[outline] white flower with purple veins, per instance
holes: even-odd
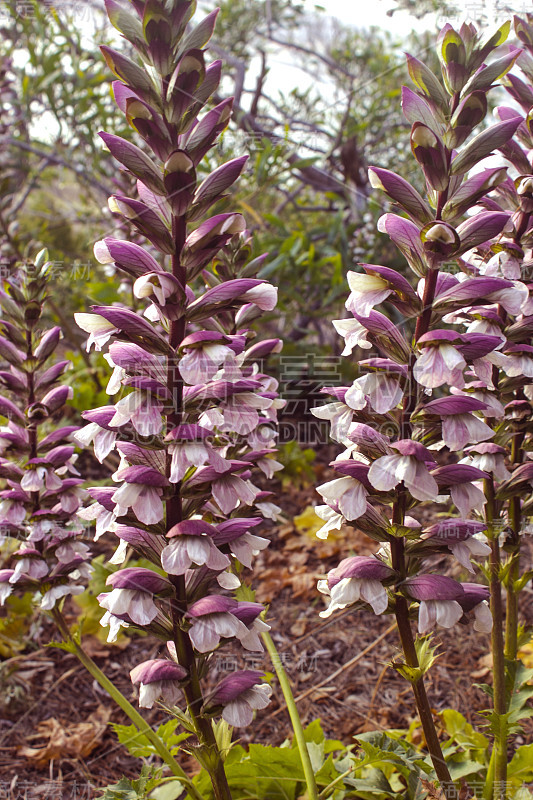
[[[52,466],[45,459],[39,458],[32,458],[27,463],[28,468],[23,476],[20,483],[21,489],[26,492],[38,492],[42,490],[51,491],[58,491],[62,486],[62,480],[56,475]]]
[[[486,261],[483,259],[479,259],[479,270],[481,275],[486,275],[492,277],[502,277],[508,280],[518,281],[521,277],[521,262],[522,258],[518,253],[514,253],[502,251]],[[513,247],[512,243],[507,242],[506,247]]]
[[[163,427],[163,403],[154,395],[148,392],[134,390],[116,403],[115,412],[109,424],[112,428],[120,427],[130,422],[138,433],[142,436],[158,435]]]
[[[330,436],[336,441],[342,443],[346,442],[353,420],[353,410],[344,400],[347,393],[348,389],[343,388],[335,391],[338,398],[337,402],[327,403],[316,408],[311,409],[311,412],[316,418],[330,421]]]
[[[11,421],[9,421],[7,426],[0,426],[0,453],[4,453],[7,448],[12,447],[19,449],[20,448],[25,448],[28,443],[28,436],[26,430],[17,425]]]
[[[77,511],[86,495],[85,490],[82,486],[83,481],[71,478],[67,478],[63,483],[61,492],[59,495],[59,503],[54,507],[54,511],[60,509],[70,515]]]
[[[89,421],[89,424],[75,433],[72,437],[76,443],[83,447],[87,447],[93,442],[94,455],[101,464],[109,454],[114,449],[118,431],[109,429],[109,423],[115,413],[115,406],[106,406],[91,411],[83,412],[82,416]]]
[[[244,435],[251,433],[257,426],[260,419],[259,412],[266,413],[273,405],[273,399],[249,392],[238,392],[230,397],[224,402],[220,404],[219,409],[223,415],[223,423],[219,426],[221,431],[228,432],[233,432]]]
[[[116,512],[116,505],[112,498],[116,489],[109,487],[93,487],[87,492],[97,501],[89,506],[81,509],[77,512],[77,516],[86,521],[96,521],[96,527],[94,539],[96,542],[105,532],[113,532],[116,527],[116,520],[118,515]]]
[[[396,407],[401,401],[403,397],[403,392],[399,377],[406,374],[406,368],[388,359],[377,358],[359,362],[359,366],[366,367],[374,367],[380,371],[368,373],[356,379],[345,395],[345,403],[354,410],[362,410],[368,402],[374,411],[380,414],[384,414]]]
[[[477,632],[488,633],[492,630],[493,620],[488,601],[490,596],[489,588],[478,584],[462,583],[463,590],[463,594],[459,601],[465,614],[473,610],[475,619],[473,627]]]
[[[278,433],[268,422],[260,423],[257,428],[247,436],[247,444],[252,449],[259,449],[266,448],[272,450],[276,449],[276,440],[278,436]]]
[[[136,465],[128,467],[116,473],[113,477],[115,481],[124,481],[121,487],[116,490],[112,496],[112,500],[117,504],[115,511],[117,516],[124,516],[131,507],[138,520],[148,525],[158,523],[164,517],[164,507],[161,498],[163,489],[167,484],[166,478],[157,470],[150,467]]]
[[[468,464],[487,473],[491,473],[497,481],[502,482],[509,479],[511,475],[505,464],[505,459],[507,452],[505,448],[494,443],[490,442],[484,442],[465,449],[467,455],[460,463]]]
[[[61,584],[51,588],[43,594],[40,605],[43,610],[51,610],[59,600],[66,596],[82,594],[85,590],[84,586],[72,584]]]
[[[246,625],[232,613],[238,606],[238,602],[231,598],[219,595],[210,595],[201,598],[190,606],[186,615],[192,626],[189,631],[189,636],[194,647],[201,653],[207,653],[217,648],[222,638],[226,639],[237,638],[246,647],[244,642],[249,640],[250,632]],[[255,649],[255,646],[248,649]]]
[[[418,346],[421,351],[416,360],[413,370],[414,377],[419,384],[429,389],[433,389],[445,384],[451,385],[461,389],[464,385],[463,370],[466,366],[466,361],[461,353],[454,344],[459,344],[461,340],[460,335],[448,330],[435,330],[422,335],[417,342]]]
[[[5,525],[6,524],[12,525],[16,527],[23,523],[26,517],[26,509],[24,504],[29,501],[29,497],[23,492],[19,490],[7,490],[1,493],[2,499],[0,503],[0,522]]]
[[[88,353],[94,343],[96,351],[101,351],[103,346],[107,343],[113,334],[118,333],[119,329],[110,322],[100,315],[83,313],[76,313],[74,316],[77,324],[81,329],[90,334],[86,347]]]
[[[393,290],[387,281],[376,275],[372,275],[350,271],[347,275],[348,282],[351,292],[345,304],[346,308],[351,312],[361,317],[368,317],[374,306],[379,304],[392,294]]]
[[[245,337],[239,336],[231,337],[216,331],[203,331],[190,334],[182,342],[180,346],[181,357],[178,366],[181,376],[186,383],[193,385],[205,383],[213,379],[221,366],[228,362],[232,366],[235,360],[235,355],[239,353],[244,349],[246,341]]]
[[[261,634],[270,630],[270,626],[258,617],[265,609],[260,603],[240,601],[237,607],[231,613],[244,623],[248,630],[248,634],[239,637],[241,645],[246,649],[250,651],[260,651],[264,650],[260,637]]]
[[[439,494],[437,482],[430,473],[428,467],[432,467],[436,463],[429,451],[419,443],[408,439],[397,441],[390,445],[392,449],[398,451],[398,454],[382,456],[372,463],[368,473],[368,479],[371,485],[379,491],[390,491],[402,482],[414,498],[421,501],[436,501]]]
[[[383,581],[390,581],[395,575],[394,571],[384,563],[373,557],[359,556],[354,556],[345,559],[334,569],[329,572],[326,579],[318,582],[318,590],[330,597],[330,603],[327,609],[320,613],[320,617],[327,618],[337,609],[341,609],[358,602],[364,602],[371,606],[375,614],[381,614],[387,609],[388,603],[387,593],[383,585]]]
[[[437,625],[446,628],[452,628],[463,616],[463,609],[459,601],[464,597],[464,591],[462,586],[451,578],[445,576],[430,574],[415,576],[406,580],[403,585],[408,595],[419,603],[418,629],[421,634],[425,634]]]
[[[16,583],[23,577],[35,580],[42,580],[48,573],[48,565],[42,558],[41,553],[33,548],[24,547],[20,549],[14,554],[17,560],[13,573],[9,579],[10,583]]]
[[[368,492],[371,487],[368,479],[369,467],[356,461],[349,460],[345,461],[334,461],[329,465],[334,467],[335,471],[341,473],[343,477],[334,479],[316,488],[328,505],[332,506],[340,512],[346,520],[352,521],[366,513]]]
[[[255,500],[255,506],[265,519],[269,519],[275,522],[283,521],[282,510],[278,505],[272,502],[271,498],[274,497],[274,493],[263,491],[257,493]]]
[[[457,395],[457,394],[431,401],[425,405],[423,412],[441,417],[442,423],[442,432],[444,444],[452,451],[462,450],[468,444],[480,442],[492,438],[494,431],[478,417],[474,416],[473,412],[485,410],[485,404],[475,398],[468,395]]]
[[[121,390],[124,381],[128,376],[126,369],[121,366],[116,365],[113,360],[111,353],[108,352],[103,356],[113,370],[113,371],[106,387],[106,393],[111,396],[113,396]]]
[[[186,520],[174,525],[166,535],[171,541],[163,550],[161,554],[161,563],[166,572],[172,575],[184,575],[193,565],[200,566],[205,566],[215,571],[223,571],[231,564],[230,559],[218,549],[213,540],[217,533],[217,529],[202,520]]]
[[[42,519],[37,522],[30,525],[30,532],[27,541],[33,542],[42,541],[46,538],[51,538],[52,536],[56,536],[60,539],[62,535],[70,536],[68,532],[58,525],[50,520]]]
[[[171,585],[166,579],[149,569],[132,567],[120,570],[108,576],[105,584],[113,587],[112,592],[100,594],[98,598],[100,606],[116,617],[126,616],[126,621],[142,626],[150,624],[156,617],[158,613],[158,609],[154,601],[154,596],[169,589]]]
[[[359,321],[354,318],[350,319],[333,320],[332,323],[337,332],[345,341],[345,347],[341,355],[346,356],[351,354],[354,348],[359,347],[363,349],[370,349],[373,345],[367,340],[368,330]]]
[[[266,477],[270,480],[273,478],[275,473],[284,469],[284,465],[270,457],[271,453],[276,451],[274,450],[265,448],[265,449],[257,451],[253,451],[246,456],[255,466],[261,470]]]
[[[170,442],[168,450],[172,457],[171,465],[170,482],[175,483],[181,481],[190,467],[199,467],[209,464],[217,472],[224,472],[231,467],[231,462],[224,458],[208,440],[213,436],[211,431],[198,425],[192,424],[184,424],[176,427],[167,435],[165,441]]]
[[[252,484],[233,472],[249,468],[249,463],[232,460],[230,468],[223,473],[218,473],[210,466],[200,467],[186,483],[187,488],[193,488],[199,485],[207,483],[211,484],[211,490],[213,498],[223,513],[228,514],[241,505],[246,506],[251,506],[259,493],[259,489]]]
[[[470,558],[484,558],[491,554],[490,547],[487,543],[485,537],[481,538],[483,531],[487,529],[485,523],[454,518],[450,518],[434,524],[425,531],[422,538],[435,545],[446,547],[454,556],[461,565],[470,572],[475,573]]]
[[[467,362],[472,364],[473,371],[480,381],[484,383],[488,388],[494,389],[492,381],[493,366],[503,367],[508,358],[499,351],[503,344],[500,336],[495,336],[478,333],[470,333],[470,335],[463,337],[463,342],[458,349]]]
[[[73,538],[62,543],[55,549],[54,554],[58,561],[63,564],[70,564],[78,555],[85,561],[89,553],[89,548],[86,544],[75,539]]]
[[[250,569],[252,568],[252,558],[257,555],[262,550],[267,548],[270,543],[268,539],[252,534],[248,529],[256,526],[262,522],[261,518],[251,518],[237,517],[228,520],[217,525],[214,540],[217,546],[228,545],[231,553],[241,564]]]
[[[496,311],[484,308],[479,310],[480,318],[476,318],[467,324],[466,329],[466,334],[465,338],[468,338],[468,334],[477,333],[498,337],[503,344],[507,341],[506,337],[502,330],[502,322],[501,318]],[[447,316],[442,319],[448,323]],[[477,309],[472,309],[472,313],[476,313]]]
[[[507,358],[504,364],[502,364],[502,368],[508,377],[516,377],[533,378],[533,346],[522,344],[510,344],[505,347],[505,353]]]
[[[484,504],[486,499],[482,489],[474,482],[479,482],[488,477],[486,473],[468,464],[458,463],[439,467],[431,473],[436,480],[440,489],[448,489],[452,501],[459,511],[462,517],[466,518],[470,511],[481,508]]]
[[[139,686],[139,706],[143,708],[152,708],[156,700],[161,697],[169,705],[174,705],[180,695],[180,682],[186,677],[187,673],[185,669],[174,662],[167,659],[151,659],[140,664],[130,671],[130,677],[133,684]]]
[[[107,638],[107,642],[112,643],[117,641],[121,628],[126,628],[130,627],[130,623],[123,617],[118,617],[112,614],[107,610],[102,617],[99,624],[103,627],[109,627],[109,630]],[[98,595],[97,599],[99,603],[106,595],[103,593]]]
[[[261,679],[265,674],[255,670],[245,670],[230,674],[221,681],[215,689],[209,700],[209,706],[223,706],[222,717],[227,723],[235,727],[243,727],[249,725],[253,720],[253,711],[263,709],[269,705],[272,689],[267,683],[261,683]]]
[[[503,405],[496,396],[493,391],[489,391],[484,382],[478,381],[468,383],[468,393],[486,405],[483,411],[483,417],[501,418],[505,416],[505,410]],[[452,393],[456,392],[452,388]]]
[[[166,272],[152,272],[141,276],[134,282],[133,291],[136,298],[149,298],[154,297],[158,305],[164,307],[169,299],[176,301],[179,296],[183,294],[183,290],[175,277]]]

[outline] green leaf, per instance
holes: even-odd
[[[133,756],[139,758],[147,758],[157,753],[154,747],[145,734],[139,732],[135,725],[121,725],[116,723],[112,723],[113,729],[117,736],[120,743],[125,746],[129,753]],[[175,730],[179,721],[171,719],[157,728],[157,734],[171,752],[179,750],[179,744],[189,738],[190,734],[186,733],[177,734]]]
[[[325,735],[321,726],[320,720],[316,719],[307,726],[304,730],[304,740],[308,743],[312,742],[318,744],[325,743],[326,739]]]
[[[291,163],[291,167],[295,169],[303,169],[307,167],[312,166],[319,161],[318,157],[310,157],[306,158],[299,159]]]
[[[179,779],[172,779],[167,782],[163,783],[152,791],[149,796],[151,800],[178,800],[183,794],[183,785]]]
[[[446,761],[452,780],[457,781],[467,776],[478,775],[483,776],[486,774],[487,766],[477,761],[455,761],[452,759]]]
[[[107,786],[103,789],[104,794],[97,798],[97,800],[145,800],[148,792],[157,786],[160,782],[161,771],[147,766],[143,765],[139,779],[131,780],[124,777],[116,784]]]
[[[518,748],[515,753],[508,766],[507,774],[509,779],[513,781],[513,784],[530,782],[533,778],[533,744],[528,744]]]

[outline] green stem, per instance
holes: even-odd
[[[458,796],[443,755],[426,691],[423,677],[421,676],[416,680],[411,682],[419,716],[434,769],[445,796],[448,800],[453,800]],[[406,664],[415,669],[420,668],[414,639],[409,618],[409,607],[405,597],[397,591],[395,599],[395,615]],[[405,551],[403,540],[398,538],[391,542],[392,565],[400,577],[400,582],[405,579],[406,574]],[[397,500],[393,507],[393,523],[400,525],[404,523],[405,509],[405,490],[400,486]]]
[[[498,532],[495,528],[495,496],[493,478],[484,479],[485,507],[485,514],[487,525],[487,534],[490,540],[491,551],[490,558],[490,604],[493,621],[491,636],[491,646],[493,662],[493,702],[495,715],[499,716],[484,793],[484,800],[505,800],[505,786],[507,775],[507,732],[504,717],[506,713],[505,669],[503,629],[503,610],[500,574],[501,562]]]
[[[156,751],[172,772],[183,784],[191,796],[196,800],[203,800],[202,796],[160,738],[152,729],[142,716],[100,669],[71,634],[61,613],[57,608],[52,611],[52,616],[63,638],[71,647],[73,652],[91,675],[125,713],[142,735],[146,736]]]
[[[319,800],[318,790],[307,746],[301,721],[291,688],[290,682],[274,643],[269,633],[265,632],[262,636],[265,646],[269,654],[279,682],[289,714],[301,760],[307,787],[307,794],[308,800]]]
[[[514,586],[520,575],[520,522],[521,514],[519,497],[513,497],[509,503],[509,515],[512,534],[510,561],[506,590],[506,596],[507,600],[506,607],[505,636],[505,658],[511,661],[516,660],[518,647],[518,594],[515,590]]]
[[[505,637],[505,657],[511,661],[516,660],[518,645],[518,594],[515,590],[515,583],[520,575],[520,542],[521,520],[521,505],[519,496],[515,496],[509,500],[509,520],[511,531],[507,545],[511,549],[508,581],[506,591],[507,599]],[[511,450],[511,462],[516,465],[522,462],[522,446],[525,435],[520,431],[514,431]]]

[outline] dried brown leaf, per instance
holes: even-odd
[[[37,733],[27,738],[27,741],[38,738],[47,739],[46,744],[36,747],[22,746],[18,751],[18,755],[23,757],[37,766],[44,766],[53,760],[63,758],[83,758],[89,755],[101,742],[111,715],[111,710],[101,705],[89,716],[86,721],[65,726],[54,717],[42,721],[37,727]]]

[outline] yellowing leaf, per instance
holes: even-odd
[[[526,668],[530,669],[533,668],[533,638],[521,647],[518,652],[518,657],[522,662]]]
[[[296,531],[301,534],[307,536],[314,537],[319,529],[324,525],[323,520],[318,517],[313,506],[309,505],[304,510],[302,513],[295,517],[293,521]]]

